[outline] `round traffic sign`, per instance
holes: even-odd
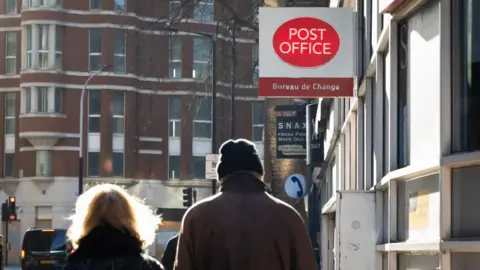
[[[302,68],[312,68],[325,65],[335,57],[340,47],[340,38],[336,30],[328,23],[320,19],[309,17],[300,17],[288,21],[282,24],[275,32],[273,38],[273,48],[280,59],[290,65]]]
[[[300,199],[304,197],[308,194],[305,177],[303,175],[299,174],[293,174],[288,177],[285,183],[285,190],[287,194],[290,198],[296,199]]]

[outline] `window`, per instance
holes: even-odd
[[[16,64],[17,46],[17,33],[15,32],[5,32],[6,45],[5,54],[5,74],[16,74],[17,72]]]
[[[265,111],[264,102],[263,101],[261,102],[256,102],[252,103],[252,141],[257,142],[263,142],[264,140],[264,131],[265,115]]]
[[[203,79],[208,77],[209,72],[210,54],[212,50],[212,44],[210,39],[205,37],[194,37],[193,40],[194,51],[193,54],[194,58],[193,69],[193,78],[199,79]]]
[[[181,1],[177,0],[169,1],[169,17],[172,18],[177,18],[181,17],[182,13],[182,5]]]
[[[51,174],[51,152],[49,151],[44,150],[40,150],[36,152],[36,176],[50,176]]]
[[[38,40],[39,48],[38,52],[39,68],[48,68],[49,66],[49,59],[48,55],[49,51],[49,26],[47,25],[39,25],[39,35]]]
[[[122,30],[116,30],[115,35],[114,56],[114,71],[118,73],[125,73],[126,71],[126,31]]]
[[[124,153],[122,152],[114,152],[112,155],[112,176],[121,177],[125,176],[124,175]]]
[[[462,0],[460,6],[461,14],[459,14],[459,21],[455,31],[452,30],[453,35],[452,39],[458,37],[461,41],[461,46],[453,55],[459,55],[464,57],[452,57],[455,66],[452,70],[457,73],[453,76],[454,80],[454,87],[452,87],[452,126],[453,152],[480,150],[480,128],[477,119],[480,114],[480,34],[480,19],[477,15],[480,10],[480,2],[471,0]],[[457,30],[460,34],[456,35]]]
[[[55,93],[55,97],[54,108],[55,112],[59,113],[63,111],[62,101],[63,103],[62,96],[62,89],[56,88],[54,89]]]
[[[177,36],[171,36],[169,40],[169,74],[170,78],[181,78],[182,76],[182,48],[181,37]]]
[[[101,91],[99,90],[89,90],[88,93],[89,98],[88,109],[88,132],[91,133],[100,133],[100,125],[101,103]]]
[[[102,0],[90,0],[90,9],[93,10],[101,10],[102,8]]]
[[[17,0],[5,0],[5,13],[8,14],[12,14],[17,13]]]
[[[37,96],[38,94],[37,112],[48,112],[48,90],[50,90],[46,87],[38,87],[37,89],[38,93]]]
[[[32,68],[32,38],[33,40],[32,31],[32,27],[30,24],[26,29],[27,33],[26,50],[26,68]]]
[[[63,47],[63,28],[59,27],[60,26],[55,26],[55,66],[57,69],[61,69],[63,65],[62,57]]]
[[[100,70],[102,50],[101,51],[102,42],[101,33],[101,29],[90,29],[90,41],[89,64],[90,62],[89,67],[90,71],[98,71]]]
[[[205,179],[205,156],[193,156],[192,159],[192,173],[193,179]]]
[[[125,99],[124,92],[122,91],[114,91],[113,94],[113,129],[112,129],[114,134],[124,134],[124,109]]]
[[[180,137],[181,131],[181,98],[177,96],[172,96],[170,97],[169,98],[169,137]]]
[[[259,48],[258,44],[255,44],[253,47],[253,54],[252,58],[253,62],[253,78],[252,80],[254,85],[258,86],[259,70]]]
[[[168,174],[169,179],[180,179],[180,156],[169,156],[168,164],[169,172],[169,176]]]
[[[90,152],[88,153],[87,162],[87,175],[90,177],[96,177],[100,176],[100,153],[98,152]]]
[[[409,162],[409,125],[407,84],[408,76],[408,28],[406,22],[399,24],[399,53],[398,70],[399,68],[398,83],[398,94],[397,117],[397,130],[398,134],[397,151],[398,169],[407,166]]]
[[[9,178],[14,177],[14,157],[15,157],[14,153],[5,153],[4,159],[5,157],[4,164],[4,176],[5,178]]]
[[[15,134],[16,111],[16,94],[14,93],[6,93],[5,96],[5,134]]]
[[[30,113],[31,111],[31,88],[29,88],[25,90],[25,95],[26,99],[25,106],[25,111],[26,113]]]
[[[211,138],[211,122],[212,124],[211,115],[211,98],[197,97],[195,102],[196,108],[194,117],[193,130],[193,136],[196,138]]]
[[[38,0],[37,4],[36,2],[35,4],[34,0],[28,0],[27,5],[29,7],[56,7],[60,7],[62,2],[62,0],[42,0]]]
[[[194,7],[194,19],[200,21],[213,21],[214,13],[214,11],[213,0],[199,0]]]
[[[115,6],[115,10],[118,11],[126,11],[126,0],[115,0],[114,2]]]

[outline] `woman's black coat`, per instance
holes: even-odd
[[[63,270],[154,270],[163,270],[162,265],[155,259],[147,255],[143,249],[141,243],[134,237],[126,233],[111,226],[100,226],[93,229],[90,233],[80,240],[78,248],[74,253],[69,256],[67,264]]]
[[[169,240],[166,246],[164,253],[162,257],[161,262],[165,269],[166,270],[173,270],[174,265],[175,261],[177,247],[179,234],[177,234]]]

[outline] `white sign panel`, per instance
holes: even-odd
[[[259,13],[259,78],[259,96],[276,97],[353,97],[355,68],[356,64],[356,53],[355,18],[353,9],[347,8],[319,8],[309,7],[303,8],[291,7],[277,8],[261,7]]]
[[[304,176],[300,174],[294,174],[289,176],[285,182],[285,190],[287,194],[290,198],[296,199],[300,199],[305,197],[308,193],[306,181]]]
[[[220,155],[218,154],[207,154],[205,160],[206,160],[205,175],[205,179],[216,179],[217,177],[216,169],[219,159]]]

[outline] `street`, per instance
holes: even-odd
[[[7,266],[3,269],[8,270],[19,270],[22,268],[18,265],[14,266]]]

